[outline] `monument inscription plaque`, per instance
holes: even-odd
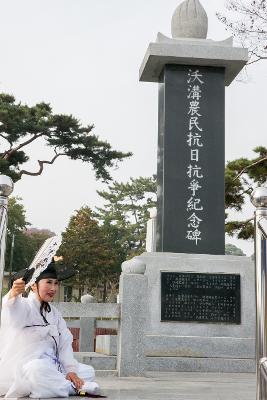
[[[166,65],[162,73],[159,86],[159,132],[157,180],[158,184],[157,225],[157,252],[164,252],[210,254],[225,254],[225,226],[224,183],[225,158],[224,153],[224,129],[225,69],[212,67],[197,67],[181,65]]]
[[[186,321],[218,323],[218,322],[239,324],[241,323],[240,290],[240,275],[234,274],[214,273],[216,274],[206,273],[176,272],[161,272],[161,321]]]

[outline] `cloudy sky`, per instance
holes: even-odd
[[[130,177],[149,176],[156,172],[157,130],[157,85],[152,83],[139,83],[138,71],[148,45],[155,40],[158,31],[170,37],[170,20],[180,0],[22,0],[0,0],[0,45],[1,51],[0,74],[0,90],[14,95],[17,99],[30,105],[43,101],[50,103],[56,113],[70,113],[79,118],[84,124],[93,123],[95,134],[108,141],[118,150],[134,152],[134,156],[120,165],[119,169],[112,174],[116,180],[125,181]],[[37,228],[47,228],[59,233],[65,228],[72,213],[85,204],[94,207],[100,204],[95,190],[103,188],[102,184],[96,181],[90,166],[62,158],[53,166],[47,166],[43,175],[39,177],[24,177],[22,181],[16,184],[15,195],[21,196],[26,207],[28,220]],[[235,81],[226,91],[226,160],[253,156],[252,149],[259,145],[266,145],[266,130],[265,126],[267,70],[263,62],[250,68],[246,82]],[[215,12],[224,10],[224,0],[201,0],[209,16],[209,39],[222,40],[229,36],[215,16]],[[40,144],[31,145],[33,161],[29,163],[28,168],[37,169],[36,159],[51,158],[52,152]],[[252,254],[252,243],[231,240],[248,254]],[[252,215],[253,209],[248,205],[240,218]]]

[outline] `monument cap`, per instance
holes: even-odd
[[[172,37],[175,38],[188,38],[205,39],[207,38],[208,24],[208,17],[206,11],[198,0],[184,0],[176,9],[172,17],[171,25]]]

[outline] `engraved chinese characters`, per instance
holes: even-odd
[[[159,130],[157,179],[158,185],[157,202],[157,251],[181,253],[218,254],[224,254],[225,248],[224,176],[225,161],[224,148],[224,132],[225,72],[223,68],[214,68],[198,66],[166,65],[159,86]]]
[[[206,322],[241,323],[240,310],[240,275],[232,274],[216,274],[168,272],[161,272],[161,321],[187,321]]]
[[[189,191],[189,198],[187,201],[186,209],[189,215],[187,219],[188,221],[188,229],[186,235],[186,239],[192,241],[197,245],[202,238],[201,235],[201,223],[204,217],[200,218],[203,207],[200,195],[202,187],[201,182],[203,175],[202,168],[200,164],[200,159],[201,149],[203,146],[203,142],[202,137],[203,129],[201,125],[201,116],[202,118],[201,110],[202,88],[204,84],[203,76],[198,69],[193,70],[189,69],[187,82],[188,84],[188,93],[187,97],[189,101],[188,118],[189,116],[188,125],[188,129],[187,142],[189,149],[190,160],[187,169],[187,175],[189,179],[189,183],[188,187]]]

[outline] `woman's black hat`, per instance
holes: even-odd
[[[65,265],[60,264],[56,264],[53,260],[47,267],[38,277],[35,282],[39,282],[42,279],[49,279],[47,278],[57,279],[58,281],[62,281],[67,279],[70,278],[76,274],[76,272],[73,267],[69,267]],[[12,285],[15,280],[22,278],[26,284],[30,281],[35,270],[36,269],[32,268],[30,269],[24,269],[19,271],[12,276]]]

